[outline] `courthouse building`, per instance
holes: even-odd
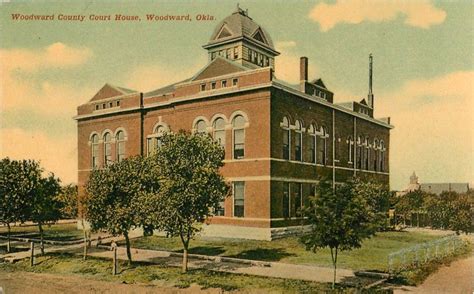
[[[279,69],[274,66],[279,54],[268,32],[254,21],[246,12],[239,8],[218,24],[204,48],[208,55],[208,63],[195,75],[177,83],[145,93],[107,84],[88,102],[78,107],[76,119],[78,124],[78,182],[81,196],[84,192],[84,186],[92,169],[99,168],[133,155],[150,155],[160,146],[160,136],[165,132],[183,130],[208,133],[225,148],[225,164],[221,171],[226,180],[233,185],[233,194],[222,203],[221,208],[204,228],[204,234],[211,235],[260,239],[272,239],[297,230],[303,222],[299,211],[321,178],[337,183],[342,183],[355,176],[389,185],[389,132],[392,127],[388,119],[374,119],[374,97],[370,84],[368,97],[359,102],[334,104],[334,95],[321,79],[308,79],[308,58],[302,57],[300,61],[300,84],[292,85],[278,79]]]

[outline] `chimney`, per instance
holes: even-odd
[[[301,57],[300,60],[300,90],[303,92],[305,92],[305,84],[308,80],[308,58],[306,57]]]

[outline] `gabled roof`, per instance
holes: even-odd
[[[90,101],[95,101],[109,98],[121,96],[129,94],[138,93],[138,91],[121,87],[119,87],[106,83],[93,97]]]
[[[237,10],[229,16],[222,20],[215,28],[207,45],[206,46],[227,40],[245,37],[255,41],[275,51],[273,42],[268,32],[249,17],[247,12],[237,7]]]
[[[321,78],[320,78],[313,80],[311,83],[319,86],[325,89],[327,89],[327,88]]]
[[[238,72],[244,71],[249,69],[233,61],[218,56],[213,60],[209,63],[195,75],[189,80],[194,81],[210,78]]]
[[[360,104],[367,106],[369,105],[367,103],[364,97],[359,103]]]
[[[151,92],[144,93],[144,97],[147,98],[147,97],[158,96],[166,94],[173,92],[176,88],[176,85],[192,80],[189,78],[184,80],[171,84],[158,89],[150,91]]]

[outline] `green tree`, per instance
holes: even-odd
[[[377,226],[374,224],[377,220],[369,199],[363,198],[368,192],[362,190],[362,186],[355,187],[354,182],[336,186],[334,190],[331,184],[325,181],[321,181],[317,187],[316,195],[309,198],[309,205],[303,210],[305,216],[307,216],[312,228],[309,234],[302,236],[301,240],[308,250],[315,252],[319,249],[329,247],[334,270],[333,283],[334,289],[336,278],[338,252],[360,247],[363,240],[375,234]]]
[[[370,214],[370,218],[373,219],[372,224],[377,231],[386,230],[389,226],[389,211],[391,204],[391,194],[387,187],[382,184],[374,183],[370,181],[362,181],[361,179],[355,178],[353,184],[353,193],[354,193],[366,200],[371,209],[369,210]]]
[[[440,195],[430,195],[427,200],[425,205],[431,224],[432,228],[441,229],[448,229],[453,230],[457,233],[463,232],[467,233],[471,231],[472,217],[471,204],[469,198],[469,194],[471,192],[460,194],[452,191],[450,192],[446,191],[441,193]]]
[[[78,217],[78,188],[76,184],[72,184],[61,187],[61,191],[56,198],[60,205],[61,218],[73,219]]]
[[[40,178],[32,196],[33,196],[28,203],[28,219],[37,224],[40,235],[40,244],[41,254],[44,254],[44,232],[43,228],[44,224],[57,221],[60,217],[60,204],[57,200],[57,196],[61,190],[60,181],[59,179],[54,177],[54,174],[49,174],[49,176],[45,178],[40,177]]]
[[[188,250],[190,241],[200,229],[203,222],[212,216],[212,209],[218,209],[219,203],[227,196],[229,189],[219,172],[219,168],[223,166],[224,150],[207,135],[191,135],[183,131],[175,134],[170,133],[162,137],[163,144],[152,159],[159,168],[160,188],[157,194],[142,194],[143,202],[148,208],[144,214],[148,216],[145,223],[165,231],[170,236],[178,236],[183,244],[183,257],[182,272],[186,273],[187,269]]]
[[[409,217],[412,222],[411,216],[413,212],[419,213],[422,208],[424,207],[426,199],[430,195],[420,190],[416,190],[407,193],[407,194],[400,196],[395,206],[395,214],[401,217],[405,226],[406,222]],[[410,224],[413,225],[413,223]]]
[[[0,223],[6,225],[8,230],[7,236],[7,252],[10,252],[11,246],[10,241],[11,223],[27,221],[28,216],[28,204],[31,198],[32,199],[40,177],[41,175],[41,171],[38,163],[31,160],[11,160],[8,158],[3,158],[0,163]]]
[[[148,192],[152,193],[157,191],[159,183],[155,178],[156,172],[154,172],[152,162],[147,158],[137,156],[124,159],[123,161],[112,164],[101,170],[93,170],[90,175],[86,188],[87,195],[84,200],[86,220],[89,222],[93,231],[104,230],[115,236],[119,235],[123,235],[126,241],[127,253],[129,264],[133,261],[131,257],[129,233],[133,228],[139,227],[141,216],[143,212],[143,203],[137,200],[139,193]]]

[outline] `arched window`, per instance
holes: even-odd
[[[195,127],[196,133],[207,133],[207,126],[205,121],[203,120],[199,120],[198,122],[197,120]]]
[[[224,149],[225,147],[225,138],[226,134],[225,129],[225,121],[224,119],[219,117],[213,123],[213,136],[214,140],[220,144]]]
[[[282,158],[286,160],[289,160],[290,156],[290,140],[291,136],[290,127],[289,121],[287,117],[283,117],[283,122],[282,120],[281,126],[283,130],[283,135]]]
[[[350,135],[347,139],[348,153],[348,163],[352,163],[353,158],[354,142],[352,137]]]
[[[374,140],[373,149],[373,167],[374,171],[377,171],[378,169],[378,163],[377,165],[379,158],[379,144],[377,139]]]
[[[308,129],[308,132],[310,136],[310,142],[309,146],[310,152],[310,162],[312,163],[316,163],[316,150],[317,142],[316,144],[317,139],[316,134],[316,128],[312,125],[310,125]]]
[[[357,165],[356,164],[357,169],[362,169],[362,161],[363,163],[362,156],[363,154],[362,149],[362,145],[361,138],[359,135],[357,139],[356,161]]]
[[[92,160],[91,162],[92,168],[98,168],[99,166],[99,136],[96,134],[94,134],[91,139],[91,156]]]
[[[116,157],[118,162],[121,162],[125,157],[125,136],[123,131],[119,131],[116,135]]]
[[[155,129],[152,135],[151,135],[147,137],[147,155],[151,155],[155,153],[162,145],[162,136],[166,133],[167,129],[164,125],[160,125],[155,128]]]
[[[295,160],[298,161],[302,161],[302,126],[300,121],[296,120],[295,123]]]
[[[370,160],[370,148],[369,139],[370,138],[366,137],[364,142],[365,148],[365,153],[364,160],[365,158],[364,164],[364,168],[367,170],[371,169],[370,168],[369,164]]]
[[[112,149],[111,142],[112,138],[111,134],[107,132],[104,136],[103,141],[104,139],[104,165],[106,166],[112,163]]]
[[[245,119],[242,115],[238,115],[236,116],[235,116],[232,122],[233,130],[233,158],[236,159],[240,159],[244,158],[245,152]]]
[[[327,164],[327,132],[325,128],[325,127],[322,126],[320,129],[320,133],[318,137],[319,139],[319,141],[317,145],[318,151],[318,163],[325,165]]]

